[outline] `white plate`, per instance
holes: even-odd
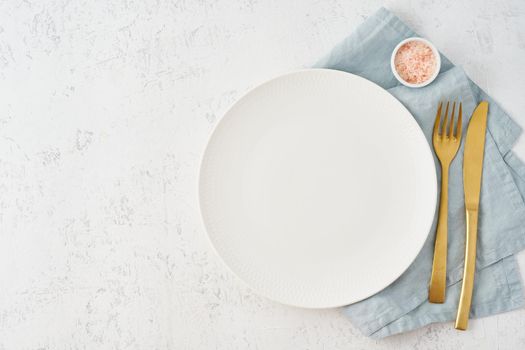
[[[421,130],[407,109],[386,91],[369,81],[355,75],[333,70],[316,69],[296,72],[275,78],[253,89],[231,107],[214,130],[202,160],[199,185],[201,213],[211,242],[228,267],[258,293],[285,304],[311,308],[336,307],[356,302],[374,294],[387,286],[403,273],[419,252],[429,232],[435,212],[437,187],[434,161],[428,144]]]

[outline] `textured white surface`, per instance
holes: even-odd
[[[517,349],[525,347],[525,309],[472,322],[469,332],[457,333],[449,322],[379,341],[364,338],[337,310],[311,311],[280,306],[255,295],[230,274],[211,250],[199,219],[196,192],[199,157],[212,127],[231,102],[256,83],[289,70],[309,66],[380,6],[385,4],[461,66],[510,113],[525,126],[525,3],[519,0],[445,1],[188,1],[5,1],[0,1],[0,349],[402,349]],[[525,158],[524,138],[515,148]]]
[[[394,281],[412,264],[426,240],[435,215],[437,192],[436,169],[432,152],[424,135],[413,116],[395,97],[372,82],[356,75],[329,69],[312,69],[286,74],[262,84],[245,95],[222,117],[209,142],[203,157],[199,178],[199,195],[203,221],[214,248],[231,270],[257,293],[284,304],[317,309],[344,306],[362,300],[379,292]],[[389,147],[378,147],[377,139]],[[381,220],[377,221],[377,213],[381,213]]]

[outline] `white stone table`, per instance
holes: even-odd
[[[525,2],[519,0],[331,1],[268,0],[212,1],[174,0],[57,1],[0,0],[0,346],[1,350],[74,349],[445,349],[525,349],[525,309],[473,321],[469,332],[457,333],[449,322],[375,342],[361,335],[338,310],[314,311],[286,307],[257,296],[230,274],[211,250],[200,221],[196,196],[198,161],[210,131],[230,103],[256,84],[281,73],[311,65],[379,7],[384,5],[441,48],[525,127]],[[525,158],[525,140],[516,145],[517,154]],[[525,271],[525,255],[520,255],[521,265]]]

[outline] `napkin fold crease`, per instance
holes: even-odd
[[[522,130],[499,106],[495,101],[472,82],[461,68],[455,66],[443,55],[440,73],[435,81],[426,87],[414,90],[398,83],[390,69],[390,56],[396,45],[403,39],[418,35],[387,9],[381,8],[323,58],[314,67],[340,70],[359,75],[372,81],[386,89],[410,111],[422,129],[430,145],[435,114],[439,100],[461,101],[463,105],[463,131],[467,130],[468,120],[477,104],[483,100],[489,101],[488,129],[485,147],[484,168],[481,191],[478,236],[477,267],[471,314],[473,318],[509,311],[524,306],[525,302],[520,272],[514,254],[525,249],[525,164],[511,151]],[[450,169],[449,192],[449,214],[447,286],[447,296],[444,304],[432,304],[428,302],[428,285],[432,264],[435,222],[420,253],[410,267],[392,284],[373,296],[344,308],[344,312],[365,335],[378,338],[412,330],[436,322],[451,321],[455,319],[459,297],[463,270],[465,235],[465,220],[462,169],[464,141]],[[435,158],[439,181],[439,161]]]

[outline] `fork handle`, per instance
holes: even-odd
[[[435,241],[433,262],[429,290],[429,301],[432,303],[444,303],[445,299],[447,262],[448,226],[448,185],[449,165],[442,166],[441,191],[439,211],[438,221]]]
[[[459,330],[466,330],[468,325],[469,316],[471,304],[474,281],[476,258],[477,228],[478,224],[478,210],[466,210],[466,234],[465,257],[465,261],[462,285],[457,315],[455,324],[455,328]]]

